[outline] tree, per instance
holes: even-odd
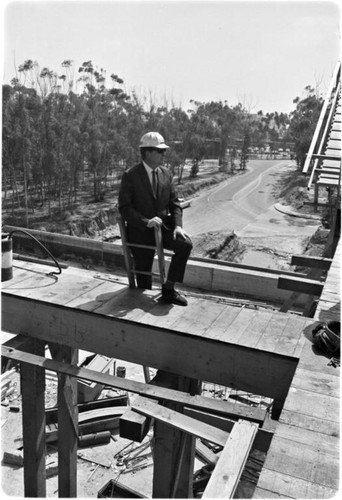
[[[316,96],[315,94],[315,90],[308,86],[305,88],[307,95],[302,101],[298,96],[293,101],[296,105],[296,109],[290,115],[289,137],[294,141],[294,149],[297,165],[302,169],[304,165],[307,152],[308,152],[315,129],[323,103],[323,99]]]
[[[240,159],[240,169],[242,170],[246,170],[249,157],[250,137],[248,128],[245,129],[245,130],[242,147]]]

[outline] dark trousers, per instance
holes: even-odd
[[[176,239],[173,239],[173,231],[167,230],[163,227],[162,230],[162,237],[163,247],[174,252],[170,264],[167,277],[167,281],[182,283],[183,281],[186,265],[192,249],[192,241],[188,238],[184,239],[178,235]],[[155,251],[153,250],[136,248],[132,247],[132,252],[135,263],[135,269],[141,271],[149,272],[152,268]],[[152,276],[140,274],[136,273],[137,286],[141,288],[152,289]],[[145,243],[153,245],[155,243],[154,238],[154,232],[152,229],[151,234],[151,241]]]

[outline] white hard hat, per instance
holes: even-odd
[[[166,149],[170,147],[165,144],[165,141],[162,135],[157,132],[149,132],[145,134],[141,137],[140,144],[140,148],[150,148]]]

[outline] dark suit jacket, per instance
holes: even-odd
[[[127,224],[127,232],[129,240],[133,243],[149,243],[154,237],[154,230],[147,227],[148,220],[156,216],[160,217],[169,228],[173,230],[175,226],[182,226],[182,208],[176,191],[171,172],[168,168],[163,166],[158,168],[158,196],[154,197],[151,184],[142,162],[123,173],[119,194],[119,208],[120,212]]]

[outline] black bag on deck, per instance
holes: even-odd
[[[312,332],[313,340],[315,346],[326,355],[336,357],[340,355],[340,322],[336,321],[328,321],[328,322],[317,325]]]

